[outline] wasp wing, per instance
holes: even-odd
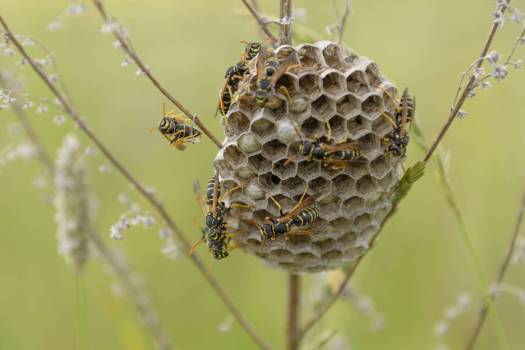
[[[282,222],[288,221],[292,219],[305,209],[313,204],[313,199],[312,197],[308,197],[299,203],[289,212],[284,216],[278,219]]]
[[[289,56],[285,58],[283,62],[279,64],[278,68],[272,76],[270,80],[273,85],[275,85],[281,76],[292,66],[293,66],[293,57],[294,56],[290,55]]]
[[[206,215],[207,211],[205,206],[205,202],[202,196],[202,191],[200,185],[200,183],[198,179],[195,179],[193,183],[193,191],[196,199],[203,212],[204,215]]]

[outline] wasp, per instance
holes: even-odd
[[[175,110],[166,113],[166,105],[164,102],[163,107],[163,117],[159,122],[157,127],[150,130],[157,129],[170,143],[180,150],[184,150],[187,143],[195,143],[199,140],[202,133],[192,125],[193,121],[182,114],[176,114]]]
[[[318,218],[319,214],[317,207],[312,206],[313,199],[311,197],[305,198],[308,189],[308,185],[299,201],[288,213],[284,214],[281,205],[271,195],[270,197],[279,209],[280,217],[276,219],[274,218],[266,218],[267,223],[259,224],[259,231],[262,239],[265,240],[269,239],[273,241],[276,237],[291,233],[296,234],[313,234],[312,230],[305,229],[299,230],[292,230],[294,226],[300,227],[309,225]]]
[[[240,82],[249,72],[248,65],[251,60],[256,57],[262,48],[262,44],[257,42],[250,42],[242,41],[246,46],[240,62],[230,67],[226,71],[224,84],[219,93],[219,101],[217,111],[221,113],[222,116],[226,115],[230,108],[232,103],[234,94],[237,92]]]
[[[276,84],[280,77],[289,69],[294,67],[292,54],[287,57],[280,63],[278,59],[274,54],[272,50],[267,48],[262,48],[258,55],[256,67],[257,69],[257,77],[255,91],[255,99],[257,106],[264,107],[267,102],[269,97],[274,95],[275,93]],[[291,98],[289,93],[285,86],[280,86],[278,89],[290,100]]]
[[[405,89],[396,109],[396,114],[394,118],[390,117],[394,126],[394,129],[392,133],[383,138],[383,143],[386,148],[386,152],[397,157],[403,157],[406,155],[406,151],[410,138],[407,128],[407,124],[411,123],[414,117],[416,104],[415,98],[408,94],[408,89]]]
[[[215,259],[221,259],[226,258],[229,254],[231,237],[235,234],[229,232],[227,224],[224,220],[224,215],[234,207],[249,207],[240,203],[235,203],[227,207],[224,200],[230,193],[240,188],[240,186],[236,186],[221,194],[221,188],[215,174],[208,182],[205,202],[202,196],[199,182],[195,180],[193,188],[195,196],[205,215],[205,227],[202,229],[203,237],[193,245],[191,252],[201,243],[206,242],[209,250]],[[204,208],[206,204],[209,208]]]

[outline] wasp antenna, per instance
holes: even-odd
[[[156,128],[158,127],[154,127],[150,129],[149,130],[150,133],[158,129]]]

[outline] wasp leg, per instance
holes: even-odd
[[[228,190],[223,194],[222,194],[218,200],[218,202],[222,202],[230,193],[238,189],[241,189],[241,186],[237,185]]]
[[[332,139],[332,129],[329,123],[330,122],[326,122],[326,125],[328,136],[327,135],[328,140],[326,141],[330,142]]]
[[[190,249],[188,253],[188,256],[192,256],[192,255],[198,246],[202,243],[204,243],[205,240],[204,239],[200,239],[194,243]]]
[[[278,89],[287,99],[289,104],[290,103],[291,103],[292,98],[290,94],[288,89],[284,86],[283,87],[282,85],[278,87]]]
[[[277,207],[280,213],[281,218],[283,215],[284,217],[283,209],[282,211],[282,207],[279,203],[273,196],[269,196],[269,197],[274,203]]]

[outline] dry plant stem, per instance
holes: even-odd
[[[341,295],[345,289],[348,283],[353,275],[355,268],[349,268],[346,274],[344,279],[336,292],[330,298],[308,322],[306,322],[300,333],[300,339],[304,338],[309,331],[319,322],[329,309],[333,306],[335,302]],[[360,260],[362,256],[358,259]]]
[[[259,12],[255,2],[252,4],[246,0],[241,0],[258,23],[261,30],[268,38],[272,43],[273,44],[277,42],[278,38],[274,35],[271,32],[268,27],[268,25],[267,21],[263,18]]]
[[[113,270],[118,278],[125,288],[128,295],[132,300],[140,316],[143,320],[147,319],[150,309],[144,307],[140,300],[140,292],[131,281],[128,273],[126,267],[121,264],[119,258],[115,256],[96,232],[90,231],[88,236],[102,256],[106,262]],[[38,156],[41,162],[49,172],[49,176],[54,176],[55,168],[53,161],[39,140],[25,113],[16,102],[11,105],[16,115],[22,124],[25,132],[32,143],[38,151]],[[159,325],[153,325],[146,321],[145,324],[152,336],[154,340],[161,350],[165,350],[172,349],[171,343],[167,342]],[[0,82],[2,86],[6,86],[6,82],[0,77]]]
[[[468,96],[469,92],[474,85],[476,78],[472,75],[463,90],[458,101],[456,103],[452,109],[446,122],[438,134],[424,158],[424,161],[427,162],[431,157],[453,122],[460,110]],[[475,67],[480,68],[483,63],[483,59],[487,54],[489,50],[499,26],[498,22],[494,21],[488,35],[481,53],[478,62]],[[507,9],[507,6],[503,5],[501,9],[503,15]],[[510,0],[508,2],[510,5]]]
[[[301,295],[301,283],[300,276],[295,274],[289,273],[289,283],[288,290],[289,294],[288,299],[288,323],[287,330],[288,350],[298,350],[300,347],[301,336],[299,327]]]
[[[292,0],[280,0],[280,37],[279,39],[280,45],[291,45],[291,28],[292,16],[291,12],[292,8]]]
[[[100,235],[93,231],[88,232],[89,239],[91,240],[106,262],[111,268],[117,277],[119,281],[123,286],[136,309],[145,326],[152,336],[159,350],[168,350],[173,348],[169,341],[166,339],[162,329],[157,324],[153,324],[150,322],[146,322],[151,311],[149,307],[144,305],[141,301],[141,292],[131,280],[128,268],[122,264],[120,260],[108,247],[100,236]]]
[[[502,282],[508,269],[516,244],[522,224],[525,212],[525,193],[524,191],[521,201],[516,221],[509,246],[505,257],[499,268],[495,284],[496,288],[496,292],[491,292],[484,303],[480,311],[476,324],[470,337],[469,336],[469,341],[465,349],[470,350],[474,349],[474,347],[479,336],[482,328],[488,316],[491,306],[497,295],[497,289]]]
[[[347,23],[350,10],[350,0],[345,0],[344,8],[342,17],[339,20],[339,16],[336,11],[336,16],[339,23],[337,26],[337,33],[336,42],[340,45],[341,45],[344,34],[345,28]],[[334,1],[334,7],[336,8],[335,0]]]
[[[157,211],[169,227],[175,234],[186,251],[191,250],[191,245],[186,237],[171,218],[162,204],[158,201],[154,195],[147,191],[145,187],[138,182],[135,178],[113,155],[108,149],[85,123],[84,121],[35,63],[15,37],[2,17],[0,15],[0,23],[18,50],[28,62],[37,74],[61,103],[67,113],[76,123],[79,129],[87,135],[90,140],[94,143],[111,163],[137,190]],[[270,348],[266,344],[255,332],[252,326],[245,318],[237,307],[233,303],[216,279],[210,275],[207,267],[195,253],[189,257],[202,275],[239,323],[257,345],[262,349],[266,349]]]
[[[49,155],[45,150],[36,133],[33,129],[24,111],[17,102],[11,104],[12,109],[19,120],[28,138],[33,145],[37,151],[38,156],[48,172],[52,177],[54,174],[54,164],[52,159]],[[0,71],[0,87],[8,88],[8,84],[2,76]]]
[[[219,149],[222,148],[222,143],[208,130],[197,116],[193,114],[187,109],[165,89],[153,75],[134,50],[125,39],[117,30],[113,30],[112,33],[119,43],[121,47],[139,68],[148,78],[156,88],[182,112],[189,118],[193,120],[194,122],[201,130]],[[93,2],[98,11],[106,23],[112,19],[106,11],[100,0],[93,0]]]

